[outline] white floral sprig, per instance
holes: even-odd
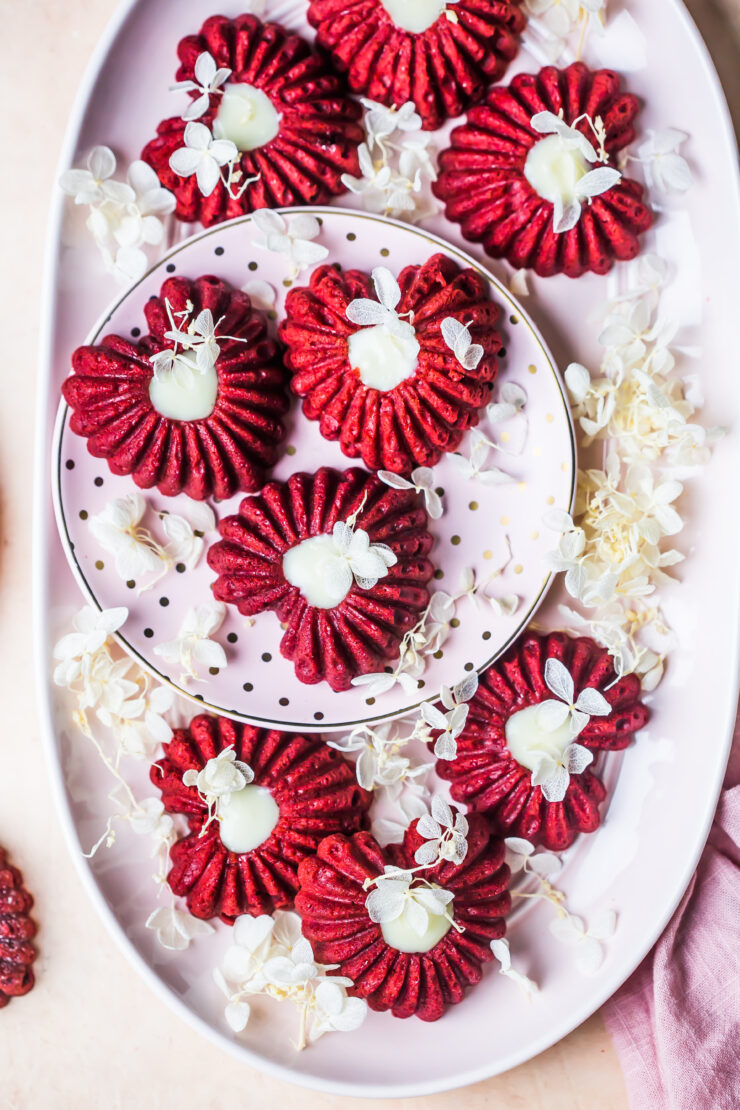
[[[115,772],[121,753],[141,758],[150,754],[158,744],[170,739],[173,731],[164,716],[173,708],[174,694],[170,689],[157,683],[128,656],[117,652],[110,637],[125,623],[129,611],[124,608],[99,611],[87,605],[73,619],[73,631],[60,638],[54,649],[55,666],[53,676],[55,684],[70,691],[76,699],[75,722],[84,734],[98,744],[92,733],[88,713],[93,710],[101,723],[117,732],[118,749],[114,758],[107,761]]]
[[[552,198],[553,208],[553,230],[556,235],[571,230],[577,225],[582,213],[582,205],[591,203],[594,197],[602,195],[621,181],[621,171],[604,164],[609,161],[605,147],[606,135],[603,122],[598,115],[593,119],[585,114],[574,121],[571,125],[567,125],[562,118],[549,111],[543,111],[534,115],[530,122],[534,130],[541,134],[557,136],[563,150],[576,152],[589,163],[598,165],[578,178],[573,187],[573,194],[565,203],[559,192]],[[582,120],[587,120],[599,144],[598,150],[575,126]]]
[[[414,339],[413,312],[402,314],[410,317],[407,321],[396,311],[401,298],[401,290],[395,277],[385,266],[374,267],[371,275],[377,299],[365,298],[358,298],[347,304],[346,315],[350,322],[362,327],[383,326],[389,332],[401,339]]]
[[[329,1031],[349,1032],[358,1029],[367,1015],[367,1004],[364,999],[349,997],[347,990],[354,982],[346,976],[328,975],[339,965],[323,965],[316,962],[310,943],[301,935],[299,918],[292,912],[279,911],[273,916],[251,917],[247,915],[237,918],[232,935],[234,943],[225,953],[221,967],[214,970],[213,979],[226,998],[225,1020],[233,1032],[243,1031],[251,1017],[250,997],[266,996],[275,1000],[292,1002],[298,1009],[300,1022],[296,1049],[301,1050]]]
[[[387,576],[389,569],[397,563],[397,556],[388,545],[381,543],[371,543],[369,535],[364,529],[354,527],[353,521],[336,521],[332,533],[333,545],[336,553],[334,557],[327,560],[326,567],[327,584],[333,593],[347,592],[355,582],[360,589],[372,589],[382,577]]]
[[[499,400],[488,404],[486,411],[487,419],[493,424],[507,421],[523,414],[527,400],[527,394],[523,387],[515,382],[507,381],[502,384],[499,393]]]
[[[161,906],[152,911],[145,923],[146,927],[154,932],[159,943],[166,949],[172,951],[181,951],[187,949],[192,941],[199,936],[208,935],[214,932],[213,927],[206,921],[196,918],[187,912],[179,909],[174,905]]]
[[[539,60],[540,53],[544,54],[543,60],[553,62],[563,60],[572,49],[577,59],[581,56],[587,36],[592,33],[598,36],[603,35],[606,19],[607,0],[525,0],[524,6],[528,16],[528,28],[523,40],[525,44]]]
[[[604,466],[580,472],[574,513],[554,512],[544,522],[561,534],[557,548],[550,556],[553,569],[564,572],[566,589],[578,602],[594,611],[585,615],[567,607],[562,610],[576,628],[587,628],[611,653],[618,676],[634,671],[641,677],[645,690],[654,689],[663,675],[665,655],[675,641],[661,614],[658,590],[684,555],[668,542],[683,529],[680,505],[684,481],[709,459],[712,445],[722,435],[721,429],[707,429],[694,420],[701,399],[693,378],[675,375],[675,323],[661,312],[661,291],[669,276],[665,261],[647,254],[630,268],[628,288],[605,306],[600,341],[604,349],[600,375],[575,362],[567,368],[565,378],[583,445],[604,441],[608,444]]]
[[[621,157],[624,164],[634,162],[642,165],[647,186],[665,195],[686,193],[693,185],[693,175],[687,160],[678,152],[688,137],[686,133],[673,128],[667,128],[659,131],[648,129],[646,138],[636,146],[634,154],[629,151],[623,152]]]
[[[447,317],[442,320],[440,327],[443,339],[454,355],[456,359],[465,370],[473,370],[478,366],[484,354],[484,349],[482,345],[472,343],[472,339],[469,324],[465,324],[453,317]]]
[[[211,95],[222,95],[222,87],[231,75],[232,69],[224,67],[218,67],[212,55],[205,50],[197,57],[194,67],[194,80],[187,80],[179,82],[170,87],[170,91],[193,91],[198,93],[197,97],[191,101],[183,112],[181,118],[187,121],[193,121],[202,117],[209,108]]]
[[[548,699],[537,705],[537,725],[546,733],[554,733],[566,726],[573,740],[563,746],[558,754],[543,751],[538,753],[531,775],[532,786],[541,788],[543,796],[550,803],[561,802],[567,794],[571,775],[581,774],[593,761],[593,753],[584,746],[575,743],[575,739],[586,726],[592,715],[607,716],[613,711],[611,705],[595,687],[585,687],[575,699],[574,681],[564,664],[553,656],[545,662],[544,674],[546,685],[556,695],[555,699]]]
[[[469,432],[467,439],[468,455],[458,452],[451,453],[449,458],[458,471],[467,479],[478,481],[484,485],[495,486],[508,484],[516,480],[500,468],[486,465],[492,450],[508,454],[504,448],[487,437],[480,427],[475,427]]]
[[[438,735],[434,738],[434,754],[437,759],[448,761],[455,760],[457,753],[457,739],[465,727],[469,711],[468,703],[474,696],[478,687],[478,674],[474,671],[452,687],[442,685],[440,692],[440,700],[445,712],[431,702],[423,702],[420,708],[420,716],[415,735],[425,742],[432,742],[431,732],[435,731]]]
[[[463,568],[456,593],[436,590],[416,625],[405,634],[400,646],[398,663],[392,670],[357,676],[352,680],[352,685],[364,688],[368,696],[379,696],[399,684],[407,694],[413,694],[419,689],[419,680],[425,671],[430,658],[441,649],[452,629],[458,604],[466,598],[475,606],[488,605],[497,616],[508,616],[515,612],[520,600],[516,595],[495,596],[488,592],[490,585],[501,576],[511,560],[511,551],[507,536],[505,557],[486,579],[478,581],[472,568]]]
[[[87,225],[95,240],[107,270],[122,282],[132,282],[142,276],[149,262],[144,246],[161,244],[165,235],[164,217],[175,210],[176,199],[170,191],[162,188],[155,172],[149,165],[139,160],[132,162],[128,170],[126,183],[113,179],[117,164],[114,153],[106,146],[96,146],[90,152],[85,169],[71,169],[61,175],[59,183],[64,192],[73,197],[75,204],[90,207]]]
[[[116,842],[118,827],[128,826],[136,835],[148,837],[156,864],[152,877],[160,893],[166,890],[170,848],[177,838],[173,819],[165,810],[161,799],[156,797],[137,798],[121,770],[121,760],[126,757],[151,759],[161,744],[171,741],[175,696],[171,688],[157,682],[129,657],[120,652],[110,637],[124,624],[128,611],[124,608],[99,612],[87,606],[74,617],[73,631],[60,639],[54,648],[54,682],[73,694],[76,704],[71,719],[91,745],[116,784],[108,796],[115,807],[97,841],[84,855],[91,859],[101,847],[112,848]],[[170,893],[170,905],[157,907],[147,918],[146,927],[152,929],[163,947],[175,950],[186,949],[193,938],[213,931],[211,926],[176,908]],[[90,721],[91,711],[106,731],[102,734]]]
[[[257,180],[259,175],[245,180],[239,166],[240,155],[236,144],[227,138],[216,138],[206,124],[194,120],[187,123],[183,135],[183,146],[172,152],[169,159],[170,169],[181,178],[195,176],[197,186],[203,197],[209,198],[219,183],[223,184],[233,199],[239,199],[248,186]]]
[[[587,725],[591,716],[608,716],[612,711],[611,705],[595,687],[584,687],[575,700],[574,680],[562,662],[554,657],[546,659],[544,674],[546,685],[556,697],[540,703],[537,710],[537,722],[546,731],[553,731],[568,723],[574,737],[581,733]]]
[[[614,910],[608,909],[598,914],[591,924],[587,927],[581,918],[572,914],[557,917],[549,926],[550,931],[560,942],[573,947],[576,967],[584,975],[594,975],[600,968],[605,956],[602,942],[611,939],[616,931],[617,915]]]
[[[377,477],[391,488],[400,489],[412,489],[423,495],[427,514],[432,520],[440,519],[444,511],[442,500],[435,488],[433,470],[428,467],[418,467],[411,472],[409,479],[398,474],[385,470],[377,471]]]
[[[345,736],[327,740],[327,745],[344,753],[359,753],[355,765],[358,784],[365,790],[372,791],[378,788],[398,787],[428,773],[431,765],[427,763],[416,764],[407,752],[410,735],[404,736],[396,722],[372,727],[368,725],[360,725]]]
[[[325,260],[329,253],[328,248],[322,244],[315,242],[321,232],[321,226],[315,217],[307,213],[300,213],[285,217],[272,209],[256,209],[252,214],[252,220],[263,238],[256,240],[256,245],[276,253],[284,255],[289,264],[289,278],[294,278],[307,269]]]
[[[220,354],[220,340],[230,340],[234,342],[246,342],[243,338],[216,333],[223,319],[214,321],[211,309],[204,309],[194,316],[194,307],[189,300],[183,310],[175,312],[169,300],[165,298],[165,308],[170,326],[164,333],[164,338],[170,345],[150,356],[154,377],[161,380],[171,375],[184,387],[191,387],[196,376],[206,374],[214,370]]]
[[[450,862],[456,865],[461,865],[467,855],[468,847],[467,841],[468,825],[466,817],[458,808],[453,809],[441,795],[435,794],[431,801],[431,811],[419,818],[416,826],[418,834],[427,841],[417,849],[414,857],[417,864],[426,867],[434,867],[443,862]]]
[[[512,877],[519,875],[536,883],[536,890],[512,889],[512,898],[542,901],[549,904],[555,909],[556,919],[550,923],[549,930],[558,940],[573,947],[577,970],[586,976],[596,973],[603,962],[604,954],[601,943],[614,935],[617,923],[617,914],[612,910],[606,910],[597,915],[590,928],[586,928],[581,918],[568,911],[564,893],[554,886],[551,880],[563,867],[560,859],[555,853],[536,851],[531,843],[522,838],[510,837],[505,839],[506,861],[512,871]],[[494,950],[494,955],[501,959],[501,955]]]
[[[207,761],[200,770],[192,769],[186,770],[182,777],[183,784],[188,787],[195,787],[201,799],[207,806],[208,813],[199,835],[203,837],[212,821],[221,816],[219,811],[221,806],[228,803],[232,794],[240,791],[254,780],[254,772],[248,764],[237,759],[234,747],[229,746]]]
[[[183,668],[180,678],[184,685],[189,679],[196,680],[200,678],[198,667],[216,668],[220,669],[226,666],[228,661],[223,647],[211,637],[221,627],[226,615],[225,606],[218,602],[213,601],[188,609],[183,619],[178,636],[174,639],[154,646],[154,653],[166,662]]]
[[[95,539],[104,550],[114,555],[114,563],[117,574],[125,581],[135,580],[148,575],[156,575],[138,588],[139,594],[150,588],[178,563],[191,570],[197,563],[204,548],[203,534],[215,528],[215,517],[210,507],[204,504],[194,504],[188,511],[191,519],[163,510],[158,513],[165,536],[165,544],[158,542],[149,530],[141,523],[150,506],[142,495],[137,491],[112,500],[100,512],[89,517],[88,525]]]
[[[385,866],[383,874],[365,882],[365,889],[374,884],[364,903],[370,919],[377,924],[384,924],[396,921],[406,926],[419,936],[423,936],[429,927],[431,917],[445,917],[456,931],[463,932],[463,927],[455,922],[450,908],[454,898],[453,893],[419,877],[413,878],[410,872],[391,866]]]
[[[342,182],[349,191],[359,197],[367,210],[415,222],[437,210],[426,194],[425,184],[437,180],[431,134],[421,130],[422,121],[411,101],[396,109],[362,98],[365,109],[365,126],[368,140],[358,148],[360,176],[342,174]]]
[[[529,999],[538,992],[538,986],[536,982],[512,966],[509,941],[503,938],[490,941],[490,947],[495,959],[500,963],[499,973],[514,982]]]

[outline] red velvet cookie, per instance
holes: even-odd
[[[608,715],[591,717],[574,742],[593,752],[622,750],[630,744],[636,731],[646,724],[650,712],[640,700],[640,682],[636,675],[628,675],[615,682],[615,673],[609,653],[589,638],[571,638],[561,632],[543,636],[528,634],[481,676],[477,693],[469,704],[469,712],[464,731],[457,739],[458,753],[454,761],[437,761],[436,774],[450,782],[452,797],[477,812],[484,813],[502,835],[520,837],[554,851],[567,849],[579,832],[593,832],[601,822],[599,806],[607,794],[601,780],[588,767],[580,773],[572,774],[562,802],[548,802],[539,786],[533,786],[531,769],[516,760],[507,743],[506,726],[512,715],[555,697],[545,680],[545,664],[550,658],[561,661],[572,677],[576,695],[588,687],[598,690],[613,709]]]
[[[249,297],[212,276],[197,279],[171,278],[164,282],[159,297],[150,298],[144,310],[150,334],[135,342],[117,335],[106,336],[99,345],[77,348],[72,357],[72,374],[62,385],[62,394],[72,410],[70,429],[87,439],[91,456],[105,459],[114,475],[130,474],[137,486],[146,489],[156,486],[165,497],[184,492],[198,500],[212,496],[223,500],[238,491],[252,491],[263,485],[265,470],[276,462],[284,432],[282,417],[288,406],[284,371],[275,342],[267,336],[265,317],[251,307]],[[184,319],[177,314],[187,310],[187,319],[193,322],[204,308],[211,311],[220,349],[213,379],[213,391],[198,419],[173,419],[156,409],[152,397],[154,369],[149,357],[174,346],[165,334]]]
[[[28,915],[33,905],[33,898],[25,889],[21,873],[9,863],[5,852],[0,847],[0,1008],[6,1006],[12,997],[24,995],[31,990],[35,982],[32,965],[36,958],[36,950],[31,942],[37,931],[34,923]]]
[[[206,227],[260,208],[323,203],[346,190],[341,182],[342,173],[358,174],[357,146],[364,141],[361,106],[345,94],[343,82],[302,38],[273,23],[265,23],[248,13],[231,20],[219,15],[206,19],[199,34],[182,39],[178,47],[180,66],[176,75],[178,81],[193,81],[198,56],[209,52],[218,67],[232,70],[225,85],[209,94],[209,107],[198,120],[213,132],[224,93],[240,85],[256,89],[270,103],[277,133],[259,146],[243,148],[239,143],[241,178],[229,193],[221,181],[207,197],[200,192],[194,175],[181,177],[170,168],[171,154],[184,146],[185,120],[175,117],[163,121],[141,155],[154,169],[163,185],[177,196],[176,217],[186,221],[201,221]],[[239,186],[258,174],[258,178],[238,197]]]
[[[325,438],[338,441],[345,455],[360,458],[369,469],[386,469],[406,474],[419,465],[433,466],[445,452],[456,450],[466,430],[477,422],[479,410],[489,399],[496,373],[501,340],[495,326],[500,312],[490,298],[486,281],[474,269],[462,269],[445,255],[435,254],[422,265],[406,266],[397,279],[402,294],[396,310],[400,318],[411,322],[418,347],[415,369],[396,384],[383,389],[365,383],[377,380],[358,368],[360,356],[353,352],[354,336],[371,331],[350,322],[346,308],[356,299],[377,299],[370,276],[360,271],[341,272],[329,265],[314,270],[308,287],[290,290],[286,300],[286,318],[280,326],[280,336],[288,349],[286,363],[293,373],[291,389],[303,399],[303,410],[308,419],[317,420]],[[469,326],[472,343],[483,347],[483,354],[477,365],[466,370],[445,341],[440,326],[447,317]]]
[[[320,739],[245,726],[224,718],[201,715],[192,720],[188,728],[175,730],[172,741],[164,746],[164,756],[151,767],[151,781],[160,789],[166,812],[186,814],[191,832],[172,846],[168,882],[174,894],[185,897],[191,914],[204,919],[218,917],[230,924],[243,913],[256,916],[291,906],[298,886],[297,869],[301,861],[314,854],[323,837],[336,832],[352,832],[366,826],[370,795],[357,785],[353,766]],[[207,823],[208,809],[195,786],[184,786],[183,775],[190,769],[200,772],[209,760],[233,746],[237,760],[247,763],[254,773],[253,786],[268,790],[280,814],[268,837],[254,849],[242,853],[229,850],[221,839],[222,822],[217,818]]]
[[[383,851],[369,833],[360,832],[351,837],[331,836],[322,842],[316,855],[299,866],[300,888],[294,903],[302,919],[302,930],[319,961],[340,964],[336,974],[349,976],[355,981],[350,993],[366,998],[372,1010],[391,1010],[395,1017],[417,1016],[426,1022],[439,1019],[450,1005],[462,1001],[468,988],[480,981],[482,965],[492,960],[490,941],[502,937],[512,901],[508,892],[509,868],[505,865],[503,841],[492,837],[487,822],[474,814],[470,819],[467,856],[461,865],[445,862],[422,873],[428,881],[453,893],[454,897],[449,906],[454,923],[464,928],[460,933],[453,927],[426,952],[406,952],[387,943],[380,925],[372,922],[365,904],[368,895],[362,883],[382,873],[385,866],[414,867],[414,853],[424,841],[412,823],[402,843],[391,845]]]
[[[535,190],[524,171],[531,151],[545,137],[532,126],[533,116],[545,112],[561,115],[565,124],[574,126],[594,147],[599,145],[584,113],[594,121],[600,116],[605,130],[604,149],[613,168],[618,154],[634,140],[639,103],[635,96],[622,92],[619,75],[609,70],[592,71],[580,62],[561,70],[550,66],[535,74],[518,74],[508,87],[492,87],[483,103],[469,111],[466,123],[452,131],[450,147],[439,156],[440,174],[432,189],[445,204],[447,218],[459,224],[465,239],[483,243],[490,257],[505,258],[516,268],[530,268],[543,277],[559,273],[575,278],[587,271],[605,274],[616,260],[634,259],[640,249],[639,236],[654,222],[651,210],[643,203],[643,186],[627,177],[583,205],[580,218],[571,230],[555,233],[553,225],[553,203]]]
[[[429,599],[428,583],[435,569],[427,557],[433,542],[427,528],[427,515],[420,497],[412,490],[394,490],[358,467],[343,472],[324,467],[314,474],[296,473],[286,482],[269,482],[259,495],[244,499],[237,514],[219,522],[220,541],[208,550],[208,564],[219,575],[213,590],[216,599],[235,605],[245,617],[271,609],[286,627],[281,642],[281,655],[294,662],[297,679],[308,684],[326,680],[335,691],[349,688],[353,676],[377,671],[397,657],[401,638],[417,622]],[[374,585],[364,588],[353,579],[345,596],[334,604],[310,604],[302,590],[285,576],[284,557],[313,537],[325,537],[319,544],[330,542],[335,525],[356,514],[355,531],[365,532],[371,544],[387,545],[397,560]]]
[[[527,22],[517,0],[460,0],[445,7],[444,0],[424,14],[398,0],[385,4],[377,0],[310,0],[307,20],[317,29],[317,42],[331,53],[336,66],[347,73],[350,89],[380,103],[397,108],[407,102],[413,101],[426,129],[436,129],[448,118],[460,115],[469,105],[480,99],[489,83],[498,80],[519,49],[519,37]]]

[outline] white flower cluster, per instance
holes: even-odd
[[[580,57],[588,33],[603,34],[606,18],[607,0],[525,0],[524,6],[529,18],[527,34],[524,41],[537,58],[542,52],[546,60],[553,62],[559,61],[571,45],[575,45],[576,55]]]
[[[562,118],[549,111],[541,111],[531,118],[531,127],[540,134],[556,136],[563,151],[577,152],[589,163],[600,163],[577,180],[574,186],[574,195],[565,206],[559,193],[553,199],[553,230],[556,235],[571,230],[576,226],[581,216],[583,203],[590,204],[593,198],[606,192],[621,181],[621,171],[603,164],[609,160],[605,147],[606,135],[603,122],[599,116],[592,120],[587,114],[579,117],[568,126]],[[576,127],[581,120],[587,120],[599,144],[598,152],[588,139]]]
[[[363,885],[365,890],[371,889],[365,903],[371,920],[381,924],[397,920],[420,936],[424,935],[430,924],[429,917],[445,917],[457,931],[462,932],[463,928],[455,923],[451,914],[452,893],[418,874],[447,862],[457,866],[464,862],[468,849],[467,837],[468,821],[458,809],[454,810],[441,795],[435,794],[431,800],[431,812],[425,812],[418,818],[417,831],[424,841],[415,852],[416,867],[402,868],[386,865],[382,874],[366,880]]]
[[[234,747],[229,746],[207,761],[201,770],[190,769],[184,772],[182,779],[184,786],[196,788],[200,797],[208,806],[208,816],[202,827],[200,835],[204,835],[211,822],[218,817],[220,808],[228,804],[233,794],[240,791],[254,780],[254,772],[248,764],[237,759]]]
[[[397,921],[421,937],[426,933],[430,923],[430,917],[444,917],[461,932],[463,928],[456,925],[452,917],[450,907],[454,897],[453,893],[419,878],[413,879],[410,872],[391,866],[386,866],[383,874],[372,881],[377,885],[368,895],[365,903],[370,919],[379,925]]]
[[[96,146],[90,152],[85,169],[70,169],[61,175],[59,183],[64,192],[73,197],[76,205],[86,205],[91,209],[86,223],[101,253],[107,270],[125,284],[138,280],[146,270],[149,261],[143,247],[162,244],[165,234],[164,217],[174,211],[176,202],[173,193],[161,187],[155,171],[143,161],[134,161],[128,169],[126,182],[113,180],[117,162],[114,153],[106,146]]]
[[[459,809],[455,808],[455,813],[447,801],[436,793],[431,799],[431,812],[420,817],[417,824],[417,832],[427,841],[415,851],[416,863],[424,867],[433,867],[442,862],[450,862],[456,865],[461,865],[467,855],[468,847],[467,841],[468,825],[467,819]]]
[[[179,679],[184,685],[189,679],[198,680],[200,676],[197,669],[199,666],[222,669],[228,662],[223,646],[210,637],[221,627],[226,615],[225,605],[215,601],[209,601],[187,611],[183,618],[178,636],[174,639],[154,646],[154,653],[168,663],[183,668]]]
[[[437,179],[431,135],[421,130],[421,119],[411,101],[396,109],[362,98],[365,113],[366,142],[359,147],[358,153],[361,176],[342,175],[342,183],[354,194],[360,197],[365,208],[370,211],[415,222],[432,214],[436,209],[425,194],[424,185]]]
[[[557,915],[548,928],[555,938],[573,948],[577,970],[585,975],[595,974],[600,968],[604,958],[602,943],[613,936],[617,925],[617,913],[609,908],[599,913],[588,928],[580,917],[572,914],[566,907],[564,894],[552,884],[551,878],[559,872],[562,865],[559,856],[549,852],[536,852],[532,843],[520,838],[511,837],[505,839],[506,859],[513,877],[517,875],[528,878],[537,884],[537,890],[512,889],[512,898],[539,900],[549,902],[555,909]],[[506,961],[505,953],[493,947],[496,942],[492,942],[491,947],[494,954],[502,963],[502,971]]]
[[[409,479],[390,471],[380,469],[377,473],[377,477],[391,488],[398,489],[412,489],[424,497],[426,511],[430,519],[440,519],[443,514],[444,510],[442,501],[434,486],[434,474],[432,469],[428,467],[419,467],[411,472]]]
[[[434,592],[417,625],[406,633],[400,645],[398,662],[393,670],[356,676],[352,681],[353,685],[364,688],[368,696],[379,696],[399,684],[409,696],[419,690],[419,679],[425,670],[431,657],[440,650],[455,624],[457,605],[467,597],[477,607],[483,605],[490,606],[497,615],[508,615],[514,612],[519,602],[517,596],[509,595],[499,598],[487,593],[490,584],[503,573],[511,558],[508,546],[505,561],[482,582],[477,582],[473,568],[465,568],[461,575],[457,592],[452,594],[439,590]]]
[[[416,354],[418,349],[413,326],[413,312],[402,314],[397,313],[397,307],[401,299],[401,291],[395,276],[384,266],[374,268],[371,275],[377,299],[365,298],[358,298],[347,304],[346,315],[350,322],[362,327],[382,327],[403,343],[416,343]],[[402,319],[402,315],[407,315],[409,320]]]
[[[159,744],[171,738],[172,730],[164,716],[173,708],[174,694],[170,688],[157,683],[130,658],[117,652],[109,637],[124,624],[128,614],[126,607],[99,611],[87,605],[73,618],[73,631],[62,637],[56,644],[53,652],[56,663],[53,674],[54,683],[71,691],[76,700],[75,722],[88,738],[94,739],[88,715],[93,709],[99,722],[115,733],[117,746],[115,765],[121,753],[141,759],[150,756]]]
[[[465,324],[453,317],[447,317],[442,320],[440,327],[442,335],[446,344],[452,351],[456,359],[464,369],[471,370],[476,368],[484,355],[484,348],[479,344],[473,344],[468,324]]]
[[[166,813],[161,799],[154,797],[137,798],[120,770],[121,757],[151,758],[160,745],[172,739],[172,728],[168,719],[174,708],[174,693],[169,687],[158,684],[130,658],[118,654],[109,637],[123,625],[129,612],[124,608],[99,611],[86,606],[74,618],[73,631],[60,638],[54,649],[55,667],[53,676],[56,684],[66,688],[74,695],[77,704],[72,719],[92,745],[117,784],[108,796],[117,809],[107,820],[104,832],[86,855],[92,858],[101,846],[112,847],[116,840],[116,825],[124,822],[138,835],[150,837],[157,864],[153,879],[160,889],[165,888],[170,846],[177,840],[173,819]],[[146,922],[166,949],[185,949],[195,936],[212,931],[210,926],[175,908],[174,903],[169,907],[157,907]],[[91,726],[89,715],[93,709],[98,722],[106,729],[104,741]]]
[[[229,68],[217,68],[215,60],[209,52],[202,52],[195,61],[194,79],[176,83],[171,90],[196,91],[199,95],[190,101],[180,116],[186,123],[183,135],[184,145],[171,153],[169,164],[174,173],[182,177],[195,176],[199,192],[209,198],[220,181],[233,199],[238,201],[250,184],[258,180],[258,176],[245,179],[240,166],[240,151],[233,141],[224,137],[218,128],[218,120],[214,121],[213,131],[200,119],[208,109],[212,95],[222,96],[225,84],[232,72]]]
[[[89,517],[88,524],[93,535],[102,548],[113,555],[116,572],[125,581],[134,581],[151,574],[156,576],[139,587],[139,593],[149,589],[171,569],[179,565],[191,570],[197,564],[204,548],[204,534],[215,529],[215,515],[206,503],[190,502],[187,509],[189,519],[167,510],[155,511],[165,537],[164,543],[159,543],[141,522],[150,507],[141,492],[136,491],[108,503],[102,511]]]
[[[543,796],[550,803],[561,802],[567,794],[571,775],[580,774],[593,762],[593,753],[584,746],[575,743],[575,739],[586,726],[592,716],[608,716],[611,712],[611,705],[595,687],[585,687],[575,699],[574,680],[563,663],[554,658],[549,658],[546,662],[544,672],[545,681],[549,689],[556,695],[555,699],[548,699],[537,706],[537,723],[544,732],[556,732],[567,723],[573,740],[556,756],[546,752],[541,752],[531,775],[532,786],[541,788]]]
[[[293,279],[308,268],[325,260],[328,256],[329,252],[327,247],[315,241],[321,233],[321,226],[317,218],[308,213],[299,213],[284,217],[273,209],[256,209],[252,214],[252,220],[261,235],[256,245],[276,253],[284,255],[290,266],[289,277]]]
[[[637,287],[608,305],[600,341],[605,350],[600,374],[592,376],[582,364],[571,364],[564,375],[585,446],[595,441],[609,442],[604,468],[580,472],[574,516],[556,510],[545,516],[545,523],[562,534],[558,547],[551,557],[552,569],[565,572],[566,590],[583,605],[597,609],[592,621],[576,617],[581,625],[587,623],[613,656],[618,674],[633,670],[642,676],[645,688],[652,689],[662,676],[666,637],[655,599],[656,590],[684,555],[664,542],[681,531],[684,522],[675,504],[684,489],[674,474],[690,474],[693,468],[706,461],[719,430],[709,430],[693,421],[697,401],[692,381],[674,376],[675,359],[669,345],[676,329],[672,323],[660,319],[658,290],[667,277],[665,263],[653,256],[644,256],[636,267]]]
[[[355,528],[352,521],[336,521],[332,533],[333,544],[336,554],[327,563],[328,584],[333,592],[341,593],[349,590],[354,582],[362,589],[372,589],[382,577],[387,576],[389,569],[397,563],[397,557],[388,545],[381,543],[371,543],[369,534],[361,528]]]
[[[468,703],[474,696],[478,687],[478,674],[474,672],[452,687],[442,685],[440,695],[443,709],[429,702],[423,702],[420,708],[420,716],[416,726],[414,735],[425,742],[432,742],[432,730],[438,732],[434,745],[434,754],[437,759],[448,761],[455,760],[457,753],[457,739],[464,729],[469,711]]]
[[[354,984],[348,977],[329,975],[339,965],[324,965],[316,963],[310,943],[301,935],[299,918],[295,913],[279,911],[273,916],[252,917],[245,915],[236,920],[233,930],[233,945],[226,951],[221,967],[214,970],[214,981],[227,999],[225,1018],[231,1029],[237,1033],[244,1030],[250,1018],[249,998],[259,995],[293,1003],[298,1008],[300,1019],[297,1049],[301,1050],[329,1031],[351,1032],[360,1027],[368,1013],[366,1000],[348,996],[346,989]]]
[[[416,762],[408,750],[411,734],[403,735],[401,727],[397,722],[372,726],[365,724],[358,726],[345,736],[327,740],[327,745],[344,753],[359,753],[355,766],[358,783],[364,790],[387,789],[395,801],[404,786],[427,774],[432,764]]]
[[[639,163],[642,167],[648,187],[664,195],[685,193],[693,185],[693,176],[689,165],[685,158],[679,154],[679,149],[688,137],[686,133],[673,128],[667,128],[659,131],[648,129],[647,138],[638,145],[634,154],[627,151],[620,156],[620,160],[625,165],[631,162]]]
[[[497,401],[488,404],[485,411],[486,418],[493,429],[503,424],[509,425],[501,435],[502,442],[498,442],[485,433],[480,426],[472,428],[464,441],[467,448],[467,455],[460,451],[450,454],[449,458],[458,471],[467,479],[479,481],[484,485],[493,486],[508,484],[516,480],[513,476],[500,468],[488,465],[491,451],[510,457],[520,455],[524,447],[528,431],[528,419],[525,412],[527,397],[526,391],[517,383],[508,381],[501,384]],[[504,440],[509,446],[503,446]]]
[[[164,348],[150,356],[154,377],[160,381],[170,375],[185,388],[191,388],[197,376],[206,374],[214,370],[220,354],[219,340],[229,339],[235,342],[244,342],[243,338],[215,334],[222,318],[214,322],[212,312],[206,308],[193,317],[194,307],[190,300],[182,311],[174,312],[169,300],[165,297],[165,307],[171,328],[164,332],[164,338],[173,346]]]
[[[159,907],[150,914],[145,924],[147,928],[152,930],[155,934],[159,943],[167,950],[178,951],[187,949],[192,941],[199,936],[213,933],[214,929],[207,921],[194,917],[186,911],[178,909],[174,904]]]

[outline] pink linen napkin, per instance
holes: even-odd
[[[667,929],[643,962],[602,1011],[623,1069],[632,1110],[740,1110],[740,717],[736,726],[733,752],[709,839],[696,872]]]

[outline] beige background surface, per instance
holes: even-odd
[[[36,990],[0,1013],[0,1110],[128,1110],[268,1108],[287,1100],[295,1110],[374,1104],[313,1094],[274,1081],[234,1061],[196,1035],[149,992],[114,945],[85,897],[63,843],[48,788],[34,706],[30,617],[30,508],[35,362],[45,218],[59,146],[78,81],[116,0],[0,0],[0,66],[6,136],[3,144],[0,202],[3,214],[1,300],[6,349],[0,441],[0,673],[3,677],[2,762],[0,773],[0,839],[23,870],[36,897],[40,955]],[[599,1014],[556,1046],[521,1068],[460,1093],[388,1103],[389,1108],[423,1106],[438,1110],[464,1105],[471,1110],[623,1110],[628,1106],[621,1072]],[[712,49],[738,124],[740,117],[740,0],[690,0],[689,5]]]

